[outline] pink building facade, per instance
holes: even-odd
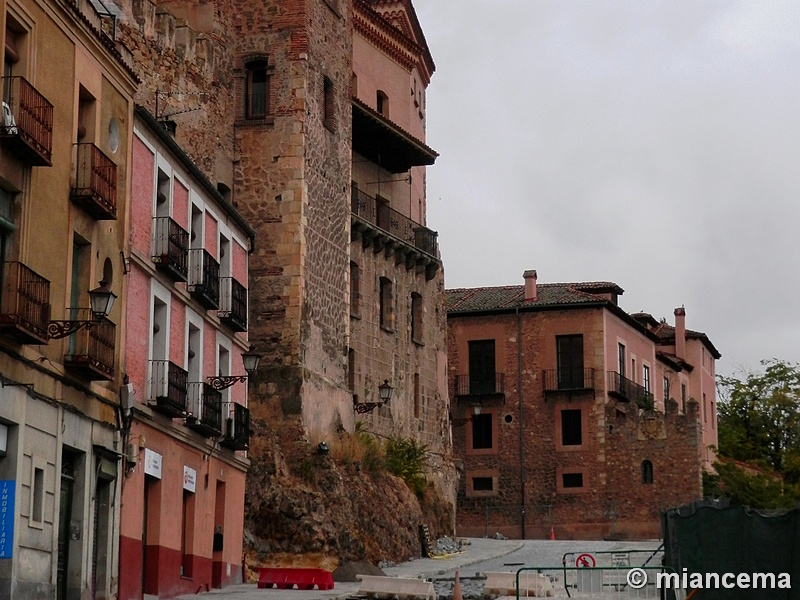
[[[539,284],[535,271],[527,271],[524,285],[448,290],[448,365],[451,378],[451,418],[454,450],[460,473],[456,518],[458,535],[481,536],[500,532],[510,537],[543,538],[554,532],[558,538],[585,539],[659,537],[659,515],[663,509],[699,499],[702,494],[702,471],[710,468],[716,437],[716,414],[713,382],[714,362],[720,355],[706,335],[685,329],[685,310],[677,309],[675,328],[644,313],[630,315],[617,304],[623,289],[611,282]]]
[[[253,243],[253,231],[219,191],[198,170],[159,123],[142,108],[136,110],[132,148],[132,177],[127,326],[126,476],[123,489],[120,546],[120,599],[141,599],[144,593],[166,598],[241,581],[245,478],[250,431],[247,392],[242,356],[247,350],[248,255]]]

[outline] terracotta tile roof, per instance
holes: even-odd
[[[555,283],[537,284],[537,299],[533,301],[524,301],[524,285],[510,286],[450,289],[446,290],[447,308],[448,312],[466,312],[511,309],[518,307],[555,306],[562,304],[595,303],[608,301],[600,292],[622,293],[622,289],[612,282],[582,282],[580,283]],[[598,292],[591,294],[591,290]]]
[[[663,343],[674,343],[675,335],[675,327],[664,322],[660,322],[653,331]],[[686,339],[697,339],[703,342],[712,354],[717,359],[721,358],[721,354],[716,348],[705,333],[686,329]]]
[[[688,371],[692,371],[694,367],[689,363],[677,357],[676,355],[658,350],[656,353],[657,358],[677,371],[684,369]]]

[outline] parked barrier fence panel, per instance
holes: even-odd
[[[648,598],[662,600],[687,600],[687,590],[680,587],[682,580],[673,569],[659,565],[645,566],[613,566],[609,564],[604,566],[584,567],[564,565],[560,568],[541,566],[524,567],[516,571],[512,582],[513,588],[504,590],[505,594],[497,594],[497,597],[514,598],[542,597],[602,600],[615,600],[633,598]],[[610,562],[614,560],[611,556],[601,558],[601,562]],[[621,561],[623,556],[618,556],[616,560]]]

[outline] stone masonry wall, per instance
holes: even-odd
[[[175,16],[177,5],[193,3],[157,3],[150,0],[120,0],[119,4],[125,15],[118,25],[119,38],[132,53],[135,70],[142,81],[134,101],[146,107],[157,119],[174,121],[176,125],[176,140],[190,157],[214,183],[221,182],[232,188],[232,164],[234,148],[233,129],[233,112],[232,57],[229,49],[231,9],[230,0],[215,0],[206,4],[215,18],[211,25],[208,18],[199,18],[197,11],[188,11],[182,16]]]
[[[359,267],[359,305],[350,319],[350,346],[354,352],[354,390],[359,402],[378,402],[378,387],[386,378],[394,386],[391,403],[364,415],[354,415],[356,420],[365,422],[368,430],[382,436],[412,437],[427,445],[429,450],[429,466],[440,492],[454,502],[451,458],[447,406],[448,391],[446,384],[446,314],[443,301],[443,274],[440,270],[433,279],[427,280],[424,272],[418,273],[415,268],[406,269],[404,263],[396,264],[394,255],[385,251],[375,252],[371,246],[365,248],[360,238],[351,243],[351,258]],[[393,281],[394,331],[383,330],[380,325],[380,277]],[[421,340],[413,341],[411,333],[411,293],[421,294],[423,307]],[[419,391],[415,391],[415,374],[419,379]]]

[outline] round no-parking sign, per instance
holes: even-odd
[[[581,568],[596,568],[596,561],[592,554],[584,553],[579,555],[576,559],[576,567]]]

